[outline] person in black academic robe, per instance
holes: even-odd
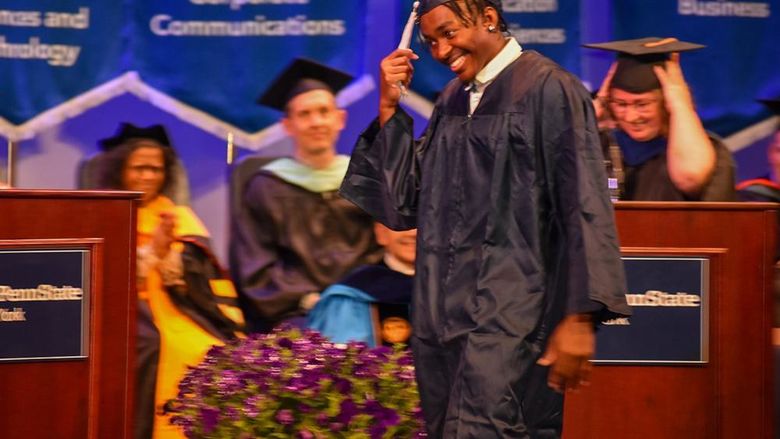
[[[769,173],[759,178],[750,179],[739,183],[736,188],[738,201],[755,202],[765,202],[780,203],[780,125],[772,135],[766,150]],[[774,297],[773,316],[774,326],[780,326],[780,211],[777,216],[779,237],[776,241],[776,247],[774,273]],[[780,115],[780,98],[759,100],[765,105],[776,115]]]
[[[422,140],[413,142],[412,120],[397,105],[400,98],[399,81],[408,84],[414,53],[405,49],[396,50],[381,62],[380,117],[359,137],[341,193],[393,229],[418,228],[415,288],[412,303],[412,343],[423,412],[432,438],[518,438],[559,437],[562,423],[562,396],[552,390],[570,390],[587,380],[594,343],[593,323],[610,316],[631,314],[624,297],[626,287],[593,108],[588,93],[576,78],[537,52],[523,51],[514,39],[505,36],[500,1],[429,1],[420,3],[421,32],[435,58],[448,65],[458,76],[442,91]]]
[[[176,396],[178,383],[191,365],[195,366],[212,346],[235,339],[242,331],[243,319],[237,307],[234,289],[210,248],[208,234],[201,222],[189,207],[177,205],[163,194],[172,192],[177,157],[164,126],[137,127],[128,123],[122,123],[114,136],[99,140],[103,150],[94,163],[98,188],[137,191],[143,193],[138,207],[135,241],[137,246],[136,273],[138,295],[135,380],[134,438],[181,437],[180,428],[169,425],[169,416],[164,413],[167,401]]]
[[[236,221],[233,226],[234,248],[244,304],[243,308],[252,332],[265,332],[284,321],[302,325],[309,308],[302,300],[308,294],[317,297],[321,291],[338,280],[354,267],[377,261],[382,253],[372,234],[372,219],[356,206],[335,193],[335,189],[317,192],[289,182],[268,170],[261,170],[248,184],[244,197],[247,213],[244,221]]]
[[[602,131],[602,144],[610,175],[615,181],[615,199],[637,201],[734,201],[735,164],[730,151],[717,136],[705,130],[696,112],[691,95],[679,64],[679,52],[699,49],[705,46],[669,39],[651,37],[637,39],[585,45],[586,47],[619,52],[618,57],[602,83],[594,101],[597,117],[609,116],[615,128]]]
[[[242,188],[240,202],[244,204],[231,222],[230,255],[232,276],[239,288],[239,297],[250,332],[266,332],[283,322],[299,326],[305,324],[305,315],[317,302],[320,292],[357,266],[378,261],[382,251],[374,240],[372,219],[361,210],[338,195],[337,191],[347,169],[349,158],[336,152],[336,141],[345,124],[346,113],[336,105],[335,93],[351,81],[351,75],[309,60],[297,59],[276,78],[258,102],[284,112],[281,123],[294,142],[294,156],[275,159],[260,167]]]

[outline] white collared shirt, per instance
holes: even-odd
[[[399,272],[408,276],[413,276],[415,273],[415,268],[414,264],[410,265],[400,260],[396,257],[388,252],[385,252],[383,260],[387,267],[394,271]]]
[[[509,37],[506,44],[496,56],[490,61],[485,66],[476,76],[474,80],[466,89],[470,91],[469,111],[469,115],[473,114],[478,105],[487,86],[491,84],[498,74],[518,58],[522,55],[522,48],[518,42],[513,38]]]

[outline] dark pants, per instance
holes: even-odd
[[[153,322],[151,311],[147,302],[143,300],[138,300],[136,351],[136,385],[134,435],[134,439],[147,439],[152,437],[155,409],[155,394],[160,345],[160,335]]]
[[[541,345],[500,334],[471,333],[463,337],[443,345],[416,338],[412,340],[418,385],[420,390],[422,408],[429,434],[433,438],[451,439],[466,438],[486,439],[495,438],[518,438],[527,439],[560,438],[563,416],[563,397],[547,386],[547,369],[534,364],[541,354]]]

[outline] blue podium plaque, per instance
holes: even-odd
[[[628,287],[627,301],[633,312],[633,316],[604,322],[597,331],[597,344],[594,363],[641,364],[703,364],[708,362],[708,316],[707,309],[708,299],[709,259],[696,257],[623,257]]]
[[[86,358],[88,354],[88,333],[90,286],[90,250],[69,248],[6,248],[0,249],[0,361],[52,360]]]

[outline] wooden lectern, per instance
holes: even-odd
[[[707,340],[708,358],[703,364],[689,365],[600,364],[594,367],[591,386],[566,395],[564,439],[656,438],[661,439],[721,439],[744,438],[768,439],[772,437],[773,362],[771,348],[771,287],[777,224],[777,205],[766,203],[651,203],[621,202],[616,204],[616,217],[623,256],[692,256],[709,259],[709,292]]]
[[[135,290],[135,256],[136,204],[140,194],[124,192],[15,190],[0,190],[0,251],[6,258],[0,270],[5,280],[16,273],[5,272],[16,254],[78,252],[84,255],[84,297],[77,308],[83,327],[84,342],[75,344],[82,350],[80,355],[39,358],[35,351],[27,354],[33,358],[0,359],[0,438],[131,438],[134,373],[136,295]],[[55,301],[76,290],[70,287],[65,293],[51,293],[46,285],[35,290],[4,285],[0,279],[0,308],[17,311],[7,313],[8,321],[0,321],[0,330],[9,331],[43,323],[36,320],[37,307],[60,306]],[[47,282],[49,271],[56,272],[64,267],[51,266],[25,275]],[[22,330],[21,336],[0,340],[6,350],[25,341],[27,334]],[[22,353],[26,346],[16,346]]]

